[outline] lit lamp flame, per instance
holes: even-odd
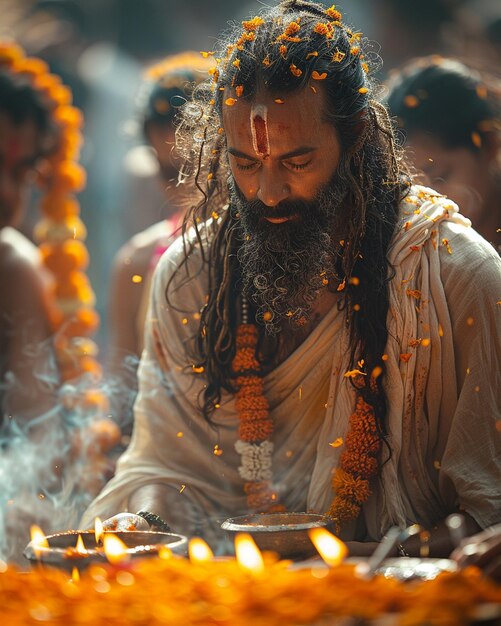
[[[200,563],[210,561],[213,557],[213,553],[212,551],[205,541],[200,538],[192,538],[189,542],[188,550],[189,552],[189,557],[192,562]]]
[[[78,569],[75,567],[73,567],[71,577],[71,582],[76,583],[78,583],[80,580],[80,575]]]
[[[48,548],[49,544],[47,539],[44,533],[41,528],[35,525],[32,525],[30,531],[31,540],[36,557],[39,558],[41,553],[44,548]]]
[[[244,533],[238,533],[235,538],[235,550],[237,562],[242,569],[255,573],[261,573],[264,569],[264,563],[262,555],[251,535]]]
[[[313,528],[308,531],[310,539],[324,561],[331,567],[337,566],[341,563],[348,553],[348,550],[345,544],[330,532],[323,528]]]
[[[79,533],[78,538],[76,544],[75,551],[80,555],[85,555],[87,552],[86,548],[83,541],[82,537]]]
[[[161,545],[158,550],[158,557],[163,560],[167,560],[172,558],[173,554],[169,547],[165,545]]]
[[[113,534],[105,534],[103,540],[104,550],[106,557],[110,563],[115,564],[128,560],[129,556],[126,545],[120,538]]]
[[[103,540],[104,532],[103,525],[100,518],[96,516],[95,521],[95,539],[96,545],[99,545]]]

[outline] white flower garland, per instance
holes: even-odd
[[[235,444],[235,449],[241,456],[242,460],[242,464],[239,468],[239,473],[242,478],[247,481],[264,481],[272,479],[272,454],[274,446],[272,442],[268,441],[264,441],[258,444],[249,443],[238,439]]]

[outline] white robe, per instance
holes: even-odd
[[[457,207],[448,199],[427,196],[423,188],[415,187],[412,194],[402,205],[402,218],[388,256],[396,272],[390,284],[389,335],[386,351],[389,444],[392,452],[357,523],[343,528],[343,539],[378,540],[391,524],[418,522],[429,528],[459,507],[466,511],[484,528],[501,520],[501,260],[492,247],[471,228],[470,222],[457,213]],[[238,468],[241,460],[234,447],[238,433],[238,420],[232,395],[225,394],[215,414],[215,429],[207,425],[198,408],[198,399],[205,383],[204,374],[194,372],[185,347],[190,352],[198,325],[198,315],[207,295],[207,276],[197,247],[187,263],[192,279],[187,280],[185,268],[178,269],[185,252],[180,239],[164,254],[155,274],[139,376],[140,389],[135,408],[135,424],[131,445],[118,462],[116,474],[88,509],[81,524],[92,527],[94,515],[104,518],[128,508],[128,497],[142,485],[157,483],[172,486],[170,505],[173,525],[179,532],[200,533],[204,523],[206,536],[215,537],[221,519],[246,513],[246,501]],[[349,369],[345,315],[334,307],[298,348],[264,380],[274,426],[273,476],[283,504],[291,511],[326,511],[333,497],[331,475],[344,448],[328,445],[346,434],[349,419],[354,407],[354,389],[343,374]],[[172,276],[177,288],[168,307],[165,296],[166,284]],[[412,339],[430,339],[429,346],[409,347]],[[413,353],[408,362],[400,360],[401,353]],[[422,292],[419,301],[408,290]]]

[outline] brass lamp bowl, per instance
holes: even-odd
[[[288,513],[265,513],[229,518],[222,523],[221,528],[225,530],[232,541],[237,533],[246,533],[250,534],[261,551],[274,551],[280,558],[285,559],[299,560],[308,558],[319,554],[308,536],[308,530],[315,528],[324,528],[334,533],[334,522],[330,517],[320,514],[301,512],[292,512]]]
[[[80,570],[85,568],[92,563],[106,563],[107,559],[102,545],[97,545],[94,531],[89,530],[85,531],[72,530],[49,535],[45,537],[49,546],[41,546],[35,541],[31,541],[26,547],[23,553],[26,558],[33,563],[39,563],[65,569],[70,571],[75,567]],[[105,531],[104,535],[111,534],[117,537],[127,546],[125,558],[134,558],[152,556],[157,556],[161,547],[166,546],[175,554],[185,556],[187,553],[188,541],[185,536],[172,533],[147,531]],[[81,535],[86,551],[78,552],[76,548],[77,537]]]

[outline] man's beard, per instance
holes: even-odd
[[[321,290],[338,278],[335,269],[341,245],[335,228],[346,194],[346,187],[336,174],[330,183],[321,188],[312,201],[284,201],[271,208],[258,200],[247,201],[234,183],[230,179],[230,198],[233,211],[238,212],[239,247],[237,255],[240,265],[243,293],[255,308],[257,321],[264,324],[268,332],[275,333],[281,329],[284,321],[289,322],[292,328],[301,327],[308,321],[312,307]],[[266,217],[282,218],[295,216],[282,224],[273,224],[267,221]]]

